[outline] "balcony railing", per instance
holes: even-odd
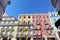
[[[56,34],[53,30],[52,34],[51,32],[46,35],[48,36],[56,36]]]

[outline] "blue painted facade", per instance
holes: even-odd
[[[60,17],[57,12],[48,12],[48,15],[49,13],[51,24],[52,22],[51,26],[54,27],[55,31],[56,30],[58,29],[56,28],[54,23],[60,18]]]

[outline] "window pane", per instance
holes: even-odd
[[[23,17],[26,18],[26,16]]]
[[[10,22],[7,21],[4,23],[8,24]]]
[[[30,16],[27,17],[30,18]]]
[[[44,23],[46,23],[46,20],[44,20]]]
[[[33,31],[33,35],[36,35],[36,31]]]

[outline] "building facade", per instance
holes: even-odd
[[[20,28],[22,29],[19,31],[21,36],[20,39],[23,40],[31,40],[32,38],[31,34],[32,34],[31,30],[32,31],[31,25],[32,15],[30,14],[20,14],[18,18]]]
[[[59,40],[60,38],[59,34],[60,36],[60,31],[57,30],[56,32],[54,28],[56,26],[51,26],[53,25],[52,22],[53,24],[53,19],[51,18],[54,18],[50,15],[49,17],[49,14],[42,14],[44,13],[40,14],[36,13],[38,14],[19,14],[18,19],[18,20],[14,17],[13,16],[9,16],[5,13],[3,16],[2,20],[0,22],[0,39],[3,40]],[[51,22],[51,20],[52,20],[52,21]]]
[[[52,22],[51,26],[54,27],[54,31],[56,32],[55,37],[54,36],[55,40],[57,40],[55,39],[59,40],[59,37],[60,33],[59,35],[60,31],[60,26],[58,29],[56,28],[54,23],[59,19],[60,19],[60,17],[57,12],[48,12],[49,15],[51,19],[51,24]]]
[[[46,36],[47,36],[47,32],[51,32],[50,31],[46,29],[50,29],[48,28],[52,26],[51,25],[50,18],[48,14],[34,14],[32,17],[32,24],[34,25],[32,31],[33,29],[33,40],[43,40],[47,39]]]
[[[18,30],[18,22],[15,17],[11,16],[9,16],[6,14],[5,13],[1,21],[0,22],[0,40],[17,40],[16,36],[17,37],[16,35],[18,34],[17,28]]]
[[[56,28],[54,23],[60,18],[60,17],[57,12],[48,12],[49,15],[51,19],[52,26],[53,26],[56,31],[58,29]]]

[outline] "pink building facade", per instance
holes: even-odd
[[[33,35],[33,40],[39,40],[46,39],[47,33],[48,32],[50,32],[46,29],[49,29],[51,26],[50,18],[48,14],[35,14],[32,16],[32,20],[33,28],[32,27]]]

